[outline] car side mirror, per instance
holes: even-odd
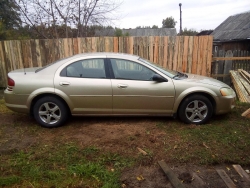
[[[160,82],[166,82],[169,81],[158,74],[154,74],[152,78],[153,81]]]

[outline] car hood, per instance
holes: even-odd
[[[192,82],[195,83],[193,82],[199,83],[211,85],[219,87],[229,87],[228,85],[220,81],[213,78],[208,77],[199,75],[191,74],[185,74],[188,75],[188,76],[189,77],[184,80],[188,82]]]

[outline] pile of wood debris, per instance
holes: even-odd
[[[233,83],[235,89],[240,102],[245,102],[250,103],[250,74],[247,72],[241,69],[238,69],[238,71],[235,71],[231,70],[230,73],[231,79]]]
[[[233,83],[235,90],[240,102],[243,102],[250,103],[250,74],[247,72],[241,69],[238,69],[238,71],[235,71],[231,70],[230,73],[231,79]],[[250,119],[250,108],[243,113],[242,112],[242,116],[249,117]]]

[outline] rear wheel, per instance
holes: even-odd
[[[44,127],[49,128],[57,127],[62,125],[67,119],[69,115],[68,110],[64,103],[59,99],[58,99],[54,97],[49,96],[39,99],[35,104],[33,110],[34,117],[39,124]]]
[[[178,115],[181,120],[186,123],[193,124],[203,124],[208,121],[211,117],[213,113],[213,107],[211,103],[207,97],[200,95],[191,95],[193,96],[189,96],[185,99],[182,102],[179,108]]]

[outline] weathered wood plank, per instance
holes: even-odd
[[[175,41],[174,47],[173,60],[173,65],[172,69],[175,70],[177,70],[178,60],[178,55],[179,43],[180,39],[178,36]]]
[[[246,57],[242,56],[244,57],[213,57],[212,60],[213,61],[228,60],[250,60],[250,57]]]
[[[172,185],[176,188],[184,188],[184,186],[177,177],[174,173],[167,165],[164,161],[158,161],[158,163],[164,172],[167,176]]]
[[[32,60],[31,50],[30,45],[30,40],[25,40],[21,41],[22,50],[23,54],[23,64],[25,68],[32,67],[33,67]]]
[[[150,58],[149,59],[152,63],[154,60],[154,44],[153,40],[154,42],[154,38],[155,37],[151,36],[149,38],[149,56]]]
[[[182,72],[183,60],[184,43],[184,36],[180,36],[179,39],[178,49],[177,60],[177,68],[176,70],[180,72]]]
[[[236,188],[236,186],[230,178],[226,173],[224,170],[220,169],[216,169],[217,172],[222,179],[224,181],[228,188]]]
[[[193,45],[193,49],[192,60],[193,60],[192,62],[192,66],[191,71],[192,69],[192,74],[196,74],[197,72],[198,55],[198,49],[199,39],[196,35],[193,39],[194,40],[193,43],[194,41]]]
[[[157,63],[158,65],[159,61],[159,36],[155,36],[154,39],[154,63]]]
[[[188,61],[188,56],[189,42],[189,38],[191,37],[187,36],[184,36],[184,43],[183,47],[185,48],[183,50],[182,63],[183,61],[182,66],[183,64],[182,68],[182,72],[188,72],[187,68],[188,64],[187,65]]]
[[[213,40],[213,36],[208,36],[208,45],[207,50],[208,48],[207,52],[207,56],[206,67],[206,74],[207,72],[206,76],[210,76],[211,75],[212,61],[212,56]]]
[[[245,180],[250,181],[250,177],[249,176],[245,171],[240,165],[232,165],[233,167],[238,173],[241,177],[247,179]]]
[[[92,37],[91,40],[91,52],[97,52],[97,37]],[[113,50],[113,45],[112,47],[112,52]]]
[[[193,54],[192,56],[193,52],[193,45],[194,37],[192,36],[190,37],[189,37],[188,52],[188,58],[187,62],[188,60],[187,65],[187,73],[192,73],[192,68]]]
[[[207,59],[208,43],[208,36],[203,36],[205,37],[201,37],[203,38],[202,45],[203,46],[202,49],[203,49],[202,52],[204,54],[200,55],[202,56],[201,60],[202,58],[202,62],[201,69],[202,67],[201,74],[201,75],[206,76],[207,74],[207,68],[206,70],[207,66]]]
[[[168,61],[167,63],[168,59],[168,36],[164,36],[164,37],[163,41],[164,39],[163,47],[164,45],[163,54],[163,67],[167,68]]]
[[[4,87],[7,86],[7,73],[5,65],[4,50],[4,42],[1,42],[0,40],[0,87]]]
[[[158,47],[159,51],[159,65],[163,66],[163,58],[164,54],[163,56],[164,52],[164,40],[162,39],[164,39],[161,35],[159,38],[159,45],[158,43],[159,49]]]
[[[119,42],[118,37],[114,37],[113,51],[117,53],[118,51],[119,53],[119,45],[118,40]]]
[[[133,50],[134,42],[133,37],[128,37],[128,52],[129,54],[133,54]]]
[[[148,59],[149,59],[149,48],[148,41],[148,37],[143,37],[143,58]]]
[[[173,64],[174,50],[174,46],[176,37],[169,37],[170,40],[168,42],[168,55],[169,53],[168,58],[167,68],[172,69],[173,69]]]
[[[196,74],[202,75],[200,74],[202,74],[202,70],[203,58],[204,51],[203,46],[204,48],[203,42],[203,40],[204,42],[203,37],[197,37],[199,38],[198,42],[199,40],[198,47],[198,52],[197,67]]]

